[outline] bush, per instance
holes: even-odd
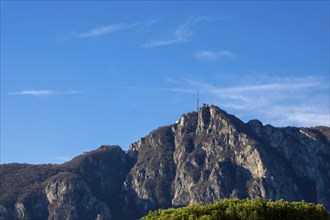
[[[175,209],[173,208],[165,210],[159,210],[151,212],[146,216],[141,218],[141,220],[159,219],[180,220],[189,220],[191,219],[208,220],[265,220],[263,219],[272,220],[280,219],[284,220],[288,219],[293,220],[306,220],[310,219],[327,220],[329,216],[323,205],[303,202],[289,202],[282,200],[274,201],[261,199],[260,197],[255,199],[246,199],[242,200],[236,199],[231,200],[227,199],[206,205],[199,204]]]

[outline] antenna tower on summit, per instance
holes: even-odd
[[[199,110],[199,91],[197,91],[197,113]]]

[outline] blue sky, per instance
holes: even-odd
[[[277,126],[308,126],[323,125],[330,126],[329,97],[329,1],[232,1],[153,2],[49,1],[1,1],[1,163],[17,162],[36,163],[61,163],[76,155],[94,149],[103,144],[117,144],[126,150],[129,145],[158,127],[174,123],[182,114],[196,110],[196,90],[200,92],[201,103],[214,104],[246,121],[257,118],[265,124]]]

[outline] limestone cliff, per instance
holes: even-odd
[[[275,128],[269,125],[263,126],[259,121],[251,121],[246,124],[234,116],[229,114],[215,106],[204,105],[199,111],[183,115],[177,123],[166,127],[159,128],[146,137],[130,146],[130,155],[136,155],[137,161],[131,170],[124,184],[124,190],[127,196],[127,201],[134,200],[136,204],[126,207],[130,210],[135,209],[139,216],[145,214],[148,210],[160,207],[182,206],[201,202],[207,203],[224,198],[249,198],[260,197],[272,199],[284,199],[290,201],[302,200],[322,203],[329,208],[330,152],[329,138],[324,133],[325,131],[329,132],[329,128],[324,128],[323,133],[316,128]]]
[[[94,151],[81,155],[62,165],[43,165],[9,164],[1,165],[0,206],[0,219],[136,219],[153,209],[183,206],[196,203],[208,203],[225,198],[251,198],[260,197],[272,199],[284,199],[290,201],[298,201],[302,200],[324,204],[330,211],[330,127],[298,128],[293,127],[277,128],[263,124],[256,119],[245,123],[215,106],[204,105],[199,111],[185,114],[174,124],[158,128],[145,137],[132,144],[126,153],[117,146],[104,146]]]

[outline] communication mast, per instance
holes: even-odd
[[[197,113],[199,110],[199,91],[197,91]]]

